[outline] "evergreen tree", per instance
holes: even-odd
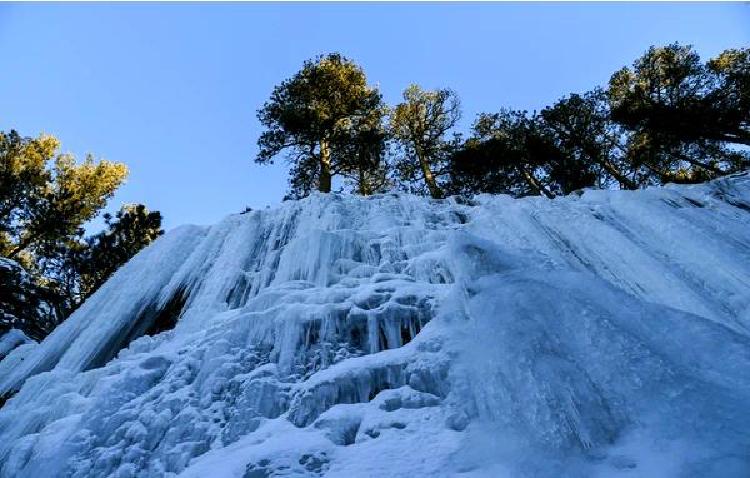
[[[341,131],[350,122],[361,116],[367,116],[374,104],[380,104],[380,94],[377,89],[367,86],[364,72],[360,67],[337,52],[306,61],[302,69],[292,77],[275,87],[268,102],[258,111],[258,119],[266,129],[258,140],[260,151],[256,159],[257,163],[270,163],[276,155],[283,151],[289,152],[287,159],[292,163],[290,182],[291,191],[288,197],[302,197],[315,188],[324,193],[331,192],[331,177],[347,169],[348,165],[337,164],[342,155],[333,153],[332,148],[340,145]]]
[[[554,195],[549,186],[550,165],[560,160],[560,153],[538,120],[524,111],[508,110],[493,114],[480,114],[473,126],[473,136],[451,158],[451,191],[466,194],[483,192],[512,194],[517,196],[542,194],[551,199]]]
[[[521,196],[529,194],[528,184],[520,171],[515,165],[516,160],[514,156],[517,152],[509,141],[502,138],[492,138],[484,140],[473,137],[468,139],[457,149],[452,154],[450,160],[448,190],[451,194],[470,195],[481,193],[500,194],[510,194],[516,196]]]
[[[704,127],[715,129],[704,135],[718,141],[746,145],[750,145],[750,47],[742,49],[730,49],[723,52],[716,58],[709,61],[707,65],[707,71],[712,77],[714,88],[707,94],[704,102],[708,106],[703,110],[709,110],[715,113],[710,122],[704,120]]]
[[[388,134],[384,122],[387,110],[379,95],[371,97],[371,103],[367,105],[362,114],[351,118],[340,128],[334,141],[333,154],[333,162],[340,165],[343,175],[352,183],[354,191],[362,195],[368,195],[383,190],[388,182],[388,166],[386,160]]]
[[[628,155],[635,166],[645,166],[662,181],[698,182],[737,170],[747,165],[747,155],[725,147],[729,144],[750,144],[750,133],[748,129],[748,114],[742,99],[747,76],[747,55],[740,50],[727,52],[707,65],[702,64],[698,55],[690,46],[673,44],[660,48],[652,47],[629,68],[623,68],[612,76],[607,94],[612,105],[612,119],[625,127],[632,135],[629,139],[630,150]]]
[[[584,175],[596,176],[596,184],[601,187],[606,187],[613,181],[622,189],[637,189],[638,185],[635,174],[624,160],[623,132],[620,127],[610,120],[607,97],[604,91],[598,88],[583,95],[573,94],[542,110],[540,115],[545,127],[549,129],[554,142],[568,160],[559,166],[580,172]]]
[[[130,204],[121,207],[114,218],[109,214],[103,215],[107,226],[106,230],[88,238],[84,249],[73,254],[70,259],[71,268],[78,273],[80,279],[79,294],[81,303],[97,290],[117,269],[128,261],[138,252],[165,232],[161,229],[162,217],[159,211],[150,212],[143,204]]]
[[[0,253],[5,265],[0,284],[0,293],[4,298],[0,303],[0,315],[12,316],[14,325],[22,328],[32,337],[41,338],[78,305],[77,295],[80,288],[77,271],[70,268],[70,257],[82,254],[87,247],[82,242],[84,224],[95,216],[123,181],[127,172],[124,165],[105,161],[95,162],[90,156],[80,165],[71,155],[59,154],[59,141],[52,136],[24,137],[12,130],[8,133],[0,132]]]
[[[94,217],[124,180],[128,169],[122,164],[105,161],[95,162],[91,155],[78,165],[72,155],[58,153],[59,142],[51,136],[42,136],[38,138],[24,138],[13,131],[7,134],[0,132],[0,229],[2,256],[18,260],[24,252],[38,256],[52,253],[60,243],[79,235],[83,224]]]
[[[446,171],[448,156],[456,142],[446,139],[447,133],[456,125],[461,115],[459,98],[453,91],[446,89],[426,91],[415,85],[411,85],[403,93],[404,102],[396,106],[391,118],[391,130],[394,137],[401,145],[404,157],[396,166],[400,179],[409,183],[419,179],[423,180],[432,198],[442,198],[444,193],[437,179]]]
[[[35,139],[20,136],[15,130],[8,133],[0,132],[0,252],[5,258],[17,248],[26,226],[37,214],[52,179],[51,171],[47,169],[47,164],[54,155],[59,145],[55,138],[46,135]]]

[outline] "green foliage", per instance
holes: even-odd
[[[595,177],[595,184],[600,187],[616,185],[624,189],[637,189],[639,180],[635,172],[624,159],[623,150],[624,146],[622,129],[610,121],[607,97],[600,88],[581,95],[573,94],[542,110],[540,114],[540,118],[553,141],[566,161],[557,167]]]
[[[417,85],[411,85],[403,93],[403,102],[397,105],[392,113],[390,123],[392,134],[401,147],[403,157],[396,165],[398,176],[402,181],[412,184],[416,181],[423,180],[432,198],[442,198],[444,194],[438,180],[445,173],[447,158],[457,141],[446,140],[447,133],[454,127],[461,117],[460,100],[454,92],[448,89],[440,89],[432,91],[423,90]]]
[[[717,58],[710,60],[707,64],[707,70],[714,78],[714,89],[707,96],[707,101],[715,110],[723,112],[718,119],[718,123],[724,126],[733,136],[727,141],[737,141],[743,144],[747,144],[748,134],[750,127],[750,48],[732,49],[722,52]]]
[[[292,164],[289,198],[304,197],[314,189],[330,191],[330,175],[341,174],[359,194],[369,194],[395,187],[441,199],[445,194],[506,193],[517,195],[539,194],[551,197],[589,187],[633,189],[668,182],[702,182],[749,167],[750,161],[750,81],[750,48],[731,49],[704,64],[692,47],[675,43],[664,47],[651,47],[631,65],[614,73],[607,88],[566,96],[536,114],[511,110],[479,115],[467,140],[453,130],[460,118],[460,101],[453,91],[446,89],[427,91],[414,84],[405,89],[402,102],[389,111],[377,90],[367,86],[363,70],[337,53],[307,61],[298,73],[275,88],[271,98],[258,113],[266,129],[259,140],[260,150],[257,161],[264,164],[285,149]]]
[[[699,182],[739,170],[747,166],[747,155],[729,146],[735,144],[750,145],[750,107],[748,89],[750,74],[747,50],[728,50],[706,64],[702,64],[698,55],[690,46],[683,46],[675,43],[662,48],[652,47],[629,68],[623,68],[612,76],[607,93],[612,106],[612,120],[621,125],[631,133],[628,143],[628,157],[632,164],[646,168],[661,181]]]
[[[114,218],[109,214],[103,215],[107,226],[106,230],[87,238],[85,247],[73,254],[71,258],[80,277],[79,287],[80,301],[84,300],[94,292],[120,267],[142,249],[165,232],[161,229],[162,217],[159,211],[150,212],[143,204],[129,204],[121,207]]]
[[[0,252],[4,256],[9,255],[16,247],[24,233],[26,225],[32,221],[42,206],[48,186],[52,179],[52,174],[47,168],[47,164],[54,155],[59,146],[58,141],[50,136],[42,136],[36,139],[21,137],[15,130],[8,133],[0,132]]]
[[[617,187],[628,189],[667,182],[701,182],[748,167],[748,151],[735,145],[747,145],[750,122],[750,49],[728,50],[704,65],[691,47],[675,44],[660,48],[652,47],[629,68],[624,68],[613,75],[606,91],[596,89],[581,95],[573,94],[531,116],[523,112],[504,111],[495,115],[481,114],[474,127],[474,134],[451,158],[451,191],[466,194],[481,192],[503,192],[517,195],[534,194],[566,194],[583,187]]]
[[[388,183],[388,166],[386,162],[387,142],[389,138],[384,119],[388,112],[379,95],[371,97],[371,102],[364,110],[366,114],[355,116],[346,121],[338,130],[332,148],[333,163],[340,165],[342,173],[353,186],[353,190],[362,195],[367,195],[384,190]]]
[[[72,155],[59,153],[59,141],[51,136],[43,135],[37,138],[24,137],[13,131],[0,133],[0,255],[3,259],[0,269],[0,315],[10,320],[0,324],[0,328],[19,327],[38,340],[49,333],[56,324],[63,320],[106,280],[117,268],[160,234],[161,215],[157,212],[150,213],[141,205],[125,207],[118,212],[115,220],[105,214],[108,230],[85,240],[83,225],[96,216],[125,179],[128,171],[123,164],[94,160],[90,155],[81,163],[77,163]]]
[[[95,162],[91,155],[78,165],[72,155],[58,153],[59,142],[51,136],[41,136],[37,138],[23,138],[14,131],[7,134],[0,132],[0,214],[1,254],[14,260],[24,253],[45,256],[51,254],[63,242],[71,240],[80,235],[82,225],[95,216],[125,179],[127,172],[125,165],[106,161]]]
[[[270,98],[258,112],[258,118],[265,129],[258,141],[260,151],[255,162],[268,163],[282,151],[288,151],[287,159],[293,164],[290,181],[291,190],[290,197],[303,197],[316,187],[322,192],[331,192],[331,176],[349,171],[352,165],[340,163],[342,156],[331,149],[349,146],[344,140],[347,136],[346,131],[351,123],[367,124],[368,120],[362,120],[373,114],[373,109],[381,108],[381,97],[378,89],[367,86],[365,74],[359,66],[339,54],[334,53],[306,61],[300,71],[274,88]]]
[[[525,111],[503,110],[494,114],[480,114],[473,126],[473,136],[451,157],[451,174],[452,192],[459,193],[489,192],[518,195],[541,194],[551,198],[553,194],[550,188],[550,174],[552,167],[560,162],[561,154],[536,117],[530,115]]]

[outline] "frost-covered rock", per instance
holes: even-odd
[[[750,476],[750,177],[741,175],[707,184],[636,191],[597,191],[556,199],[480,196],[470,203],[389,194],[370,197],[317,195],[273,209],[232,216],[213,227],[183,226],[162,237],[123,267],[83,306],[39,345],[15,347],[0,364],[0,396],[11,397],[0,411],[0,477],[179,476],[192,477],[359,476]]]

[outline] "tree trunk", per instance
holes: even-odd
[[[367,180],[367,175],[364,167],[360,164],[359,171],[359,176],[358,181],[359,191],[360,195],[366,196],[372,194]]]
[[[319,191],[323,193],[330,193],[331,189],[331,174],[330,149],[327,140],[321,140],[319,145],[320,147],[320,166],[321,168],[319,182]]]
[[[530,173],[523,167],[519,167],[520,170],[524,178],[531,187],[540,194],[544,194],[548,199],[553,199],[555,196],[546,188]]]
[[[14,259],[17,255],[33,243],[35,239],[33,236],[27,236],[25,239],[21,240],[19,244],[6,256],[10,259]]]
[[[693,159],[686,155],[677,152],[676,156],[681,159],[689,163],[694,166],[697,166],[720,175],[726,174],[726,172],[715,166]]]
[[[426,159],[420,150],[418,150],[417,153],[422,171],[425,179],[425,182],[430,192],[432,198],[437,199],[443,199],[443,192],[437,184],[433,174]]]
[[[645,166],[648,170],[657,175],[658,175],[659,179],[662,183],[666,182],[671,178],[670,171],[664,170],[658,167],[647,161],[641,161],[641,165]]]
[[[602,161],[598,161],[601,166],[620,183],[620,185],[626,189],[631,190],[635,190],[639,187],[632,181],[626,177],[616,168],[612,164],[605,160],[600,160]]]

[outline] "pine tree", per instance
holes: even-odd
[[[337,52],[306,61],[302,69],[292,77],[275,87],[268,102],[258,111],[258,118],[265,129],[258,141],[260,151],[256,159],[257,163],[271,163],[276,155],[283,151],[289,152],[287,158],[292,165],[290,180],[291,191],[289,197],[302,197],[315,188],[324,193],[331,192],[332,176],[344,172],[348,166],[337,162],[342,156],[331,149],[340,146],[341,131],[352,121],[369,114],[373,104],[380,104],[380,94],[377,89],[367,86],[364,70]]]
[[[58,153],[59,143],[54,137],[24,138],[12,131],[8,134],[0,132],[0,227],[2,255],[17,260],[23,252],[40,255],[51,252],[60,242],[78,235],[83,224],[95,216],[124,180],[128,170],[123,164],[104,161],[97,162],[89,155],[83,163],[78,164],[72,155]]]
[[[86,248],[71,257],[71,268],[77,272],[80,277],[80,302],[82,302],[99,288],[117,269],[129,260],[142,249],[164,233],[161,227],[162,217],[159,211],[150,211],[142,204],[129,204],[121,207],[114,217],[109,214],[103,215],[107,226],[105,230],[86,239]]]
[[[749,77],[747,55],[743,50],[729,51],[704,65],[692,47],[674,44],[659,48],[652,47],[629,68],[622,68],[611,77],[607,93],[612,106],[612,119],[631,132],[628,156],[634,165],[646,167],[661,181],[698,182],[735,171],[747,165],[747,154],[725,147],[732,144],[750,145],[749,115],[746,98]]]
[[[596,176],[596,185],[607,186],[612,180],[622,189],[637,189],[638,185],[621,153],[623,133],[620,127],[610,120],[607,97],[603,90],[597,88],[582,95],[573,94],[542,110],[539,117],[548,130],[553,140],[567,160],[560,166],[584,176],[590,174]]]
[[[741,49],[730,49],[723,52],[716,58],[709,60],[706,66],[707,72],[711,75],[714,88],[706,94],[704,102],[706,106],[702,109],[715,112],[711,122],[702,126],[716,129],[710,132],[714,140],[731,143],[750,145],[750,47]]]
[[[417,180],[423,180],[431,196],[436,199],[444,197],[444,193],[439,183],[439,178],[446,170],[448,157],[455,143],[446,138],[447,133],[454,127],[461,117],[460,100],[453,91],[446,89],[430,91],[423,90],[417,85],[411,85],[403,93],[403,102],[397,105],[392,115],[390,123],[392,134],[402,147],[403,158],[396,166],[400,179],[410,184]]]
[[[334,142],[333,153],[335,157],[334,162],[340,165],[343,174],[353,186],[352,190],[361,195],[369,195],[383,190],[388,185],[388,165],[386,161],[387,143],[389,137],[384,120],[388,110],[382,103],[380,96],[372,97],[372,102],[366,108],[364,113],[350,119],[339,131]]]
[[[550,165],[559,160],[560,153],[534,116],[530,116],[526,111],[510,110],[502,110],[493,114],[480,114],[473,126],[473,135],[458,152],[451,157],[451,174],[453,189],[464,193],[473,193],[484,192],[513,194],[518,196],[527,195],[543,195],[551,199],[555,195],[548,185]]]
[[[43,135],[37,138],[24,137],[14,131],[8,133],[0,132],[0,253],[6,266],[0,284],[0,293],[5,299],[0,302],[0,312],[15,317],[13,322],[35,338],[41,338],[77,306],[80,287],[78,271],[71,268],[70,258],[84,254],[87,248],[82,239],[84,232],[83,225],[100,211],[125,178],[127,170],[123,164],[101,161],[97,162],[90,156],[82,163],[76,163],[73,156],[59,153],[59,141],[51,136]]]

